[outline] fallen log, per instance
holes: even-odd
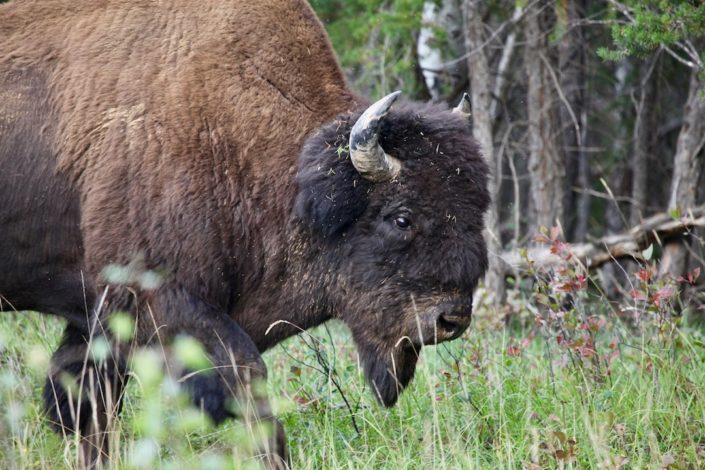
[[[610,261],[626,258],[643,260],[642,252],[652,243],[662,244],[666,240],[684,236],[696,228],[705,228],[705,205],[691,209],[687,214],[677,218],[668,213],[660,213],[646,219],[640,224],[623,233],[605,236],[593,242],[570,244],[567,249],[575,259],[588,268],[596,268]],[[549,244],[525,248],[502,253],[501,257],[506,264],[510,272],[521,273],[530,269],[555,267],[566,262],[559,254],[553,253]]]

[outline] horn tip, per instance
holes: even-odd
[[[465,92],[462,97],[459,103],[452,111],[465,117],[468,118],[470,117],[472,108],[471,103],[469,96],[467,92]]]
[[[381,103],[383,103],[383,107],[387,109],[396,101],[401,94],[402,92],[401,90],[397,90],[387,95],[378,101]]]

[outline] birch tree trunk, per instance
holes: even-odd
[[[492,303],[495,307],[499,307],[505,300],[505,268],[504,263],[500,257],[501,245],[497,201],[499,172],[501,167],[495,160],[495,153],[493,140],[492,115],[490,109],[492,84],[488,60],[484,47],[484,30],[480,5],[484,3],[479,0],[465,0],[463,6],[465,21],[465,32],[467,54],[468,74],[470,80],[473,128],[473,135],[478,141],[492,171],[489,190],[492,197],[492,202],[488,216],[486,237],[489,251],[489,270],[485,278],[485,284]]]
[[[557,100],[556,85],[552,76],[554,67],[549,42],[549,35],[553,28],[553,1],[539,0],[528,5],[524,25],[526,40],[525,61],[528,80],[528,97],[529,143],[530,147],[529,168],[531,180],[531,196],[535,217],[533,225],[535,232],[541,227],[550,227],[563,222],[563,213],[565,166],[557,140],[559,134],[556,119],[556,104]]]
[[[417,56],[426,87],[433,101],[437,102],[443,100],[444,87],[455,89],[460,81],[464,81],[466,73],[462,59],[454,59],[463,53],[463,30],[460,0],[444,0],[439,3],[438,1],[424,1],[422,15],[422,22],[417,41]],[[446,34],[446,41],[443,43],[438,40],[435,29],[442,29]],[[444,58],[453,59],[444,63]]]
[[[705,146],[705,99],[703,95],[705,91],[705,84],[698,74],[699,70],[692,70],[688,97],[684,108],[683,122],[677,143],[669,204],[669,210],[679,210],[683,214],[696,205],[700,172],[703,166],[703,146]],[[687,269],[688,255],[687,241],[681,240],[665,244],[660,269],[660,275],[670,274],[674,276],[683,275]]]
[[[443,63],[440,49],[436,40],[434,28],[440,25],[439,8],[434,1],[426,1],[423,6],[422,17],[422,26],[419,32],[417,43],[417,54],[419,63],[426,87],[433,101],[440,101],[442,97],[442,86],[441,82],[442,76]]]

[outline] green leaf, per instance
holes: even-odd
[[[109,322],[109,328],[118,342],[126,342],[132,339],[134,332],[134,320],[128,313],[122,312],[117,312],[110,317]]]
[[[173,348],[176,359],[184,366],[193,370],[201,370],[211,367],[211,363],[208,358],[203,347],[199,341],[189,336],[181,335],[176,338],[173,345]]]
[[[648,247],[641,252],[642,255],[645,260],[650,260],[652,259],[654,248],[652,243]]]

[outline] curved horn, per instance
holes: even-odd
[[[380,182],[392,180],[398,175],[402,165],[399,160],[385,153],[378,142],[379,126],[382,120],[401,93],[399,90],[384,97],[367,108],[354,125],[351,131],[349,143],[351,160],[354,166],[364,179],[374,182]]]
[[[460,115],[468,120],[470,119],[471,113],[471,103],[468,94],[464,93],[458,105],[454,108],[453,108],[452,112]]]

